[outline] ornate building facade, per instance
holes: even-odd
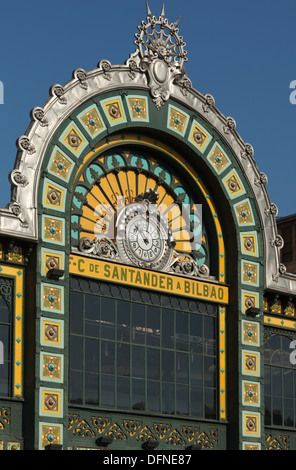
[[[1,307],[0,334],[3,356],[0,361],[0,444],[3,449],[43,449],[53,445],[63,449],[90,449],[139,450],[148,445],[160,450],[211,449],[295,449],[296,377],[290,357],[291,343],[296,337],[295,309],[296,277],[288,272],[281,260],[283,241],[276,224],[277,208],[270,200],[266,187],[267,177],[257,168],[252,147],[238,135],[234,119],[220,114],[211,95],[203,95],[194,89],[185,69],[187,58],[177,20],[169,24],[163,8],[159,17],[154,17],[147,6],[147,17],[138,28],[135,51],[122,66],[102,59],[94,70],[75,69],[71,81],[63,85],[54,85],[46,102],[32,111],[28,130],[17,141],[18,151],[11,175],[11,202],[0,211],[1,260],[0,265]]]

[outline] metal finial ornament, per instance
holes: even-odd
[[[142,21],[138,27],[139,33],[135,34],[136,39],[135,43],[138,47],[135,53],[129,57],[136,62],[140,70],[147,73],[149,77],[149,84],[154,102],[157,108],[160,108],[170,97],[172,90],[172,85],[175,84],[182,86],[182,81],[184,78],[188,79],[184,70],[184,64],[187,60],[187,53],[184,48],[186,45],[179,33],[178,25],[180,17],[174,22],[170,24],[165,16],[164,4],[162,7],[161,13],[158,19],[153,15],[146,1],[147,13],[146,22]]]

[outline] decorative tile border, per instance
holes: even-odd
[[[44,318],[44,317],[40,319],[41,326],[40,329],[40,341],[41,345],[56,348],[62,349],[64,346],[64,322],[61,320],[53,320],[50,318]]]
[[[245,290],[241,290],[242,298],[241,300],[242,304],[242,308],[243,314],[249,308],[254,307],[258,308],[259,304],[259,294],[255,292]]]
[[[246,191],[236,170],[233,170],[230,172],[224,177],[222,181],[227,192],[229,197],[232,199],[234,199],[245,194],[247,192]]]
[[[247,321],[243,320],[242,323],[242,344],[246,345],[250,345],[258,347],[260,346],[260,326],[258,322]]]
[[[40,422],[39,425],[39,436],[40,434],[39,448],[40,450],[46,448],[44,447],[50,444],[58,444],[62,445],[63,443],[63,425],[54,423]]]
[[[188,114],[174,106],[170,105],[169,105],[168,109],[168,113],[167,124],[168,129],[172,130],[177,133],[183,136],[184,136],[190,119]]]
[[[88,144],[88,142],[77,127],[73,122],[70,122],[70,123],[65,130],[59,139],[59,140],[71,153],[77,157],[78,157]]]
[[[42,247],[40,257],[41,255],[40,263],[41,261],[41,274],[45,277],[49,270],[54,268],[64,270],[65,268],[65,254],[64,252],[52,251],[46,248]]]
[[[220,174],[226,170],[231,164],[231,161],[219,144],[216,141],[215,143],[211,149],[208,154],[207,159],[209,161],[216,172],[216,173]]]
[[[39,397],[40,401],[39,406],[39,416],[52,416],[56,418],[61,418],[63,415],[63,390],[54,388],[50,388],[40,387],[39,391],[40,393]]]
[[[261,435],[261,416],[259,412],[254,412],[244,411],[242,412],[243,422],[243,433],[242,431],[243,436],[247,436],[260,437]]]
[[[43,215],[42,216],[42,239],[47,242],[52,243],[63,245],[65,244],[65,219]]]
[[[41,306],[42,310],[47,311],[54,313],[64,313],[64,287],[53,284],[49,284],[41,283]]]
[[[242,401],[243,405],[255,407],[260,407],[260,384],[259,382],[255,382],[243,380],[242,383]]]
[[[254,262],[250,262],[245,260],[241,260],[241,282],[244,284],[248,284],[254,286],[258,286],[259,284],[259,279],[260,273],[259,264]]]
[[[128,95],[126,99],[127,99],[128,108],[131,121],[137,122],[135,121],[149,122],[149,114],[148,101],[146,97],[144,96],[140,96]]]
[[[114,126],[120,124],[126,123],[127,122],[125,113],[121,97],[115,96],[116,97],[111,97],[100,101],[100,103],[104,111],[106,117],[110,126]]]
[[[60,354],[45,352],[40,352],[40,376],[41,380],[51,382],[58,383],[62,383],[64,378],[64,355]]]
[[[249,226],[254,225],[254,219],[253,212],[249,199],[244,200],[237,203],[233,206],[238,224],[240,225],[238,226]]]
[[[212,139],[212,136],[195,120],[194,120],[191,127],[189,134],[189,142],[190,142],[202,153],[204,153],[208,145]]]
[[[258,352],[246,350],[242,350],[242,372],[244,375],[260,377],[260,353]]]
[[[92,139],[96,137],[104,131],[106,130],[106,127],[97,106],[94,104],[87,108],[82,111],[77,117],[80,122],[88,133]]]
[[[66,189],[58,184],[53,182],[46,178],[45,178],[44,182],[43,193],[43,207],[62,212],[65,212]]]
[[[259,256],[259,252],[258,241],[257,232],[253,231],[254,232],[241,232],[240,235],[241,250],[243,254],[245,254],[249,256],[257,257]]]
[[[48,173],[49,173],[66,182],[68,182],[74,167],[74,163],[59,147],[55,146],[49,161],[47,168]]]

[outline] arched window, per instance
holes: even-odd
[[[291,339],[282,335],[273,335],[265,342],[264,363],[264,368],[265,424],[269,425],[295,427],[296,399],[296,369],[290,361],[290,355],[292,351],[290,347]]]

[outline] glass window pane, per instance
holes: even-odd
[[[174,380],[174,355],[174,351],[168,351],[164,350],[163,352],[162,350],[162,380],[166,382],[173,382]]]
[[[120,301],[121,300],[117,301],[117,340],[121,342],[129,342],[130,340],[130,305],[128,302]]]
[[[101,394],[100,398],[101,406],[112,407],[114,407],[114,377],[115,376],[102,374],[101,377]]]
[[[160,410],[160,384],[159,382],[149,381],[147,385],[147,409],[150,411],[155,412],[159,412]]]
[[[4,355],[4,359],[6,362],[9,358],[10,354],[10,343],[9,339],[10,333],[10,326],[8,325],[0,324],[0,339],[2,343],[2,351]]]
[[[284,402],[284,425],[287,426],[294,426],[294,416],[293,401],[295,400],[289,399],[285,399]]]
[[[187,351],[189,346],[188,324],[188,314],[186,313],[177,311],[176,314],[176,349],[183,350]]]
[[[114,299],[104,298],[102,296],[101,301],[101,338],[104,339],[115,339],[115,301]]]
[[[187,415],[189,411],[188,406],[188,386],[176,384],[176,414]]]
[[[192,388],[191,391],[191,415],[194,416],[203,417],[203,411],[202,392],[202,388],[200,387],[198,388]]]
[[[132,346],[132,376],[135,378],[144,378],[145,376],[145,348],[141,346]]]
[[[130,409],[130,405],[129,401],[130,399],[130,382],[129,378],[123,377],[118,377],[117,380],[117,408],[119,409],[126,410]]]
[[[284,397],[291,398],[293,397],[293,370],[291,370],[285,369],[287,370],[283,370],[283,379],[284,393]]]
[[[190,317],[190,350],[191,352],[202,353],[203,340],[202,325],[202,316],[198,315],[195,315],[191,314]]]
[[[0,364],[0,396],[8,396],[9,394],[9,376],[10,362],[4,362],[4,364]]]
[[[164,414],[168,414],[170,415],[175,414],[175,389],[173,384],[169,383],[162,383],[162,413]]]
[[[215,328],[215,318],[208,317],[204,317],[204,354],[209,355],[214,355],[216,351],[216,342],[215,337],[216,339]]]
[[[203,373],[202,372],[202,356],[190,354],[190,365],[191,385],[194,386],[202,386]]]
[[[152,346],[159,346],[160,344],[160,309],[156,307],[152,307],[148,306],[147,309],[147,331],[146,344]]]
[[[93,405],[97,405],[98,403],[98,375],[96,374],[92,374],[86,373],[85,376],[85,403]]]
[[[174,348],[174,311],[167,309],[163,309],[162,312],[162,347],[172,349]]]
[[[85,370],[89,372],[94,372],[98,373],[99,348],[99,341],[95,339],[91,339],[87,338],[85,340]]]
[[[78,404],[82,404],[82,393],[83,377],[82,372],[72,371],[70,373],[70,401],[73,403]]]
[[[135,343],[141,344],[145,344],[145,306],[143,305],[136,304],[132,304],[132,341]]]
[[[188,354],[184,353],[176,352],[176,382],[179,383],[184,383],[188,384]]]
[[[216,358],[212,357],[205,357],[204,360],[204,382],[205,386],[214,387],[216,386]]]
[[[275,396],[281,396],[282,394],[282,378],[281,369],[277,367],[278,368],[273,367],[272,370],[272,378],[271,376],[272,384],[272,395]]]
[[[100,334],[99,328],[100,326],[100,299],[98,296],[87,294],[85,294],[85,334],[88,336],[96,337],[98,338]]]
[[[10,314],[7,303],[6,302],[2,296],[0,299],[0,323],[9,323],[10,321]]]
[[[103,373],[110,374],[114,374],[115,372],[115,343],[108,341],[101,341],[101,372]]]
[[[277,397],[272,399],[273,411],[273,425],[282,425],[282,399],[279,397]]]
[[[80,336],[76,336],[72,335],[70,341],[71,354],[70,355],[70,365],[71,369],[77,369],[82,370],[83,368],[83,338]]]
[[[267,395],[264,397],[265,411],[265,421],[264,419],[265,425],[271,425],[271,397]]]
[[[145,381],[140,379],[133,379],[132,382],[132,409],[135,410],[145,410]]]
[[[205,418],[208,419],[214,419],[216,416],[216,393],[214,389],[205,389]]]
[[[83,294],[78,292],[71,292],[70,307],[71,311],[70,320],[70,329],[72,333],[82,334],[83,330]]]
[[[271,370],[270,366],[265,366],[264,369],[264,391],[265,395],[270,395],[271,393],[271,382],[270,377],[271,375],[270,368]]]
[[[160,353],[159,349],[149,348],[147,348],[147,379],[159,380],[160,378]]]
[[[128,344],[117,344],[117,374],[121,376],[129,376],[130,374],[130,345]]]

